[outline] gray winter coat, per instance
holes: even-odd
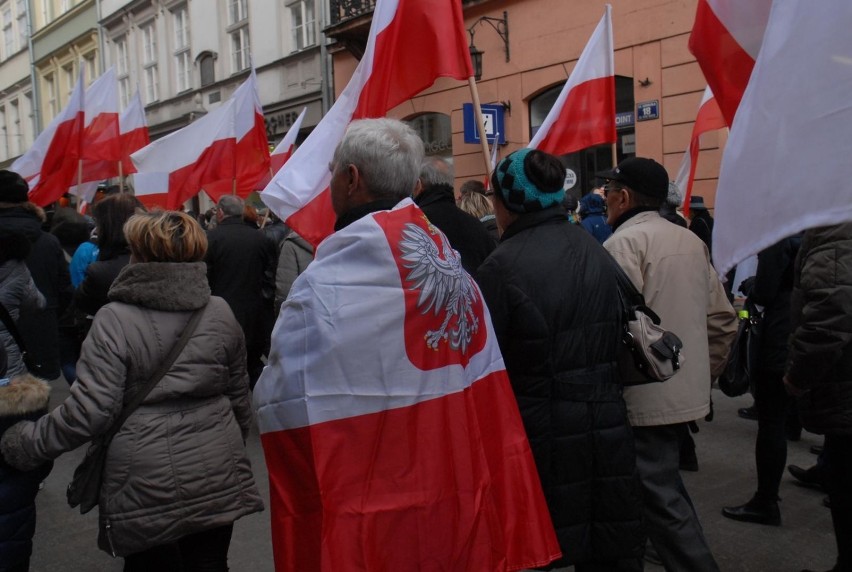
[[[303,272],[314,257],[314,249],[308,242],[292,231],[281,243],[276,275],[275,311],[276,317],[279,312],[281,306],[287,297],[295,279]]]
[[[0,301],[9,313],[13,320],[18,322],[21,307],[37,310],[45,309],[46,302],[44,297],[34,284],[32,277],[25,263],[17,260],[8,260],[0,265]],[[27,372],[17,344],[4,324],[0,321],[0,342],[5,348],[8,358],[8,378],[17,375]]]
[[[100,548],[118,557],[177,540],[189,534],[228,524],[245,515],[264,509],[243,444],[252,422],[243,334],[225,300],[210,296],[204,263],[145,263],[126,266],[110,288],[110,302],[97,313],[77,365],[78,378],[65,402],[40,421],[20,423],[5,433],[0,446],[8,463],[23,469],[73,449],[106,432],[126,401],[158,367],[189,321],[191,311],[207,305],[203,318],[176,363],[119,430],[109,449],[100,496]]]

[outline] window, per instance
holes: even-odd
[[[301,0],[290,6],[292,39],[292,46],[294,52],[316,44],[314,5],[314,0]]]
[[[128,105],[130,93],[129,63],[126,37],[122,36],[114,40],[116,73],[119,86],[119,90],[120,102],[122,109]]]
[[[63,13],[71,9],[71,8],[73,4],[72,0],[62,0],[61,3],[61,12]]]
[[[22,137],[23,139],[20,117],[20,113],[17,99],[10,102],[10,118],[12,135],[9,148],[10,154],[13,156],[19,155],[22,151]]]
[[[247,0],[228,0],[229,25],[232,25],[241,22],[247,18]]]
[[[52,0],[41,0],[41,9],[43,21],[43,26],[48,24],[52,20],[53,16],[52,4]]]
[[[94,53],[90,53],[83,56],[84,61],[87,85],[91,85],[91,83],[98,77],[98,72]]]
[[[156,41],[156,30],[153,22],[146,26],[142,27],[143,51],[143,63],[146,98],[146,103],[151,103],[159,99],[158,84],[158,72],[156,60],[157,56]]]
[[[24,49],[28,44],[28,39],[29,35],[28,32],[27,15],[26,0],[16,0],[16,12],[18,41],[18,49]]]
[[[0,161],[9,158],[8,149],[9,133],[7,129],[5,108],[0,105]]]
[[[173,18],[175,49],[174,55],[175,59],[176,81],[177,91],[180,92],[190,89],[192,86],[191,76],[192,72],[192,64],[190,56],[190,45],[189,30],[187,22],[187,10],[185,6],[172,11]]]
[[[73,64],[63,67],[63,71],[64,81],[66,85],[67,90],[67,94],[69,98],[75,86],[75,75],[74,68]]]
[[[12,22],[13,22],[11,7],[8,3],[5,3],[0,10],[2,10],[3,44],[4,49],[2,57],[5,59],[11,57],[15,52],[15,39]]]
[[[130,97],[130,78],[126,76],[119,79],[118,82],[119,88],[120,104],[122,109],[126,108],[129,103]]]
[[[230,33],[231,39],[232,69],[232,73],[236,73],[249,67],[250,52],[249,35],[249,31],[248,26],[243,26]]]
[[[57,94],[54,74],[46,74],[44,78],[46,87],[45,92],[47,96],[47,111],[49,115],[46,120],[50,120],[57,115]]]
[[[211,84],[215,82],[215,68],[213,56],[208,52],[202,55],[199,59],[200,76],[201,86],[203,87]]]

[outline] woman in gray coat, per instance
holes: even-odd
[[[242,332],[225,301],[210,294],[203,260],[207,245],[204,232],[192,218],[176,211],[134,215],[124,227],[133,256],[109,290],[109,302],[96,315],[78,362],[78,378],[65,402],[37,422],[21,422],[4,433],[0,446],[7,463],[24,470],[71,450],[105,433],[121,411],[122,407],[159,366],[188,323],[194,311],[205,307],[201,321],[172,367],[121,427],[109,448],[99,499],[99,547],[114,556],[125,556],[125,571],[152,570],[227,570],[227,553],[234,520],[263,509],[243,444],[252,421]]]

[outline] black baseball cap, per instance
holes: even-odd
[[[639,157],[631,157],[624,160],[613,169],[596,173],[596,176],[612,181],[616,181],[643,195],[665,200],[668,195],[669,177],[667,171],[663,166],[652,159]]]

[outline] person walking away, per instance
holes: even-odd
[[[755,457],[757,473],[757,491],[749,501],[742,505],[722,508],[723,515],[734,520],[777,526],[781,524],[778,493],[787,455],[786,421],[791,402],[784,389],[782,380],[788,353],[788,341],[791,331],[791,316],[790,305],[796,256],[801,243],[801,235],[796,235],[782,240],[759,253],[756,275],[739,288],[747,294],[749,302],[763,308],[751,342],[757,346],[756,362],[751,369],[758,426],[755,448]]]
[[[689,216],[690,220],[689,229],[704,242],[707,248],[712,261],[712,235],[714,223],[714,219],[709,213],[702,196],[694,195],[690,197],[690,205]]]
[[[314,258],[314,247],[291,229],[288,234],[281,242],[281,246],[276,273],[276,289],[274,315],[278,316],[282,304],[287,298],[295,280],[307,267]]]
[[[636,157],[623,160],[615,169],[597,174],[607,180],[606,195],[608,221],[614,232],[604,245],[644,297],[646,304],[661,318],[661,327],[676,334],[682,341],[684,358],[681,368],[667,382],[625,387],[624,395],[636,445],[637,465],[642,485],[648,536],[667,570],[681,570],[693,572],[715,572],[719,569],[705,538],[696,512],[679,473],[680,447],[687,435],[689,422],[704,418],[710,411],[711,381],[723,371],[737,328],[736,314],[726,298],[705,246],[695,235],[662,218],[658,211],[668,192],[669,177],[664,167],[652,159]]]
[[[475,192],[469,192],[462,195],[458,202],[459,209],[477,218],[484,226],[495,243],[499,241],[499,232],[491,201],[488,197],[493,196],[493,191],[487,191],[485,195]]]
[[[791,306],[793,325],[786,371],[783,381],[788,393],[798,397],[799,412],[803,427],[810,432],[825,435],[824,453],[827,458],[825,469],[833,525],[838,554],[834,572],[849,572],[852,568],[852,266],[852,222],[806,230],[796,264]]]
[[[99,497],[99,547],[114,557],[125,557],[125,572],[204,570],[227,571],[227,553],[235,520],[263,509],[244,444],[252,422],[243,338],[238,324],[224,299],[210,295],[203,259],[208,241],[198,223],[182,212],[137,213],[124,226],[134,262],[122,269],[109,291],[110,302],[97,313],[78,362],[78,378],[65,401],[44,418],[16,423],[1,436],[0,450],[7,463],[20,470],[30,470],[105,434],[124,407],[159,368],[196,313],[201,312],[197,328],[190,332],[185,348],[140,405],[121,426],[109,446]]]
[[[622,318],[618,300],[616,269],[607,252],[585,231],[570,223],[562,206],[564,170],[556,156],[525,148],[502,159],[492,175],[493,203],[499,225],[504,229],[500,244],[479,269],[478,275],[528,437],[564,558],[550,567],[574,565],[577,572],[594,571],[640,570],[645,540],[642,511],[642,493],[639,483],[633,442],[616,361],[621,344]]]
[[[603,198],[592,192],[590,192],[579,200],[579,214],[581,218],[580,225],[587,231],[601,244],[612,234],[612,228],[606,223],[605,210],[605,202]]]
[[[670,181],[669,184],[667,197],[659,211],[661,216],[665,219],[684,228],[688,228],[687,222],[678,211],[683,201],[683,197],[676,183]]]

